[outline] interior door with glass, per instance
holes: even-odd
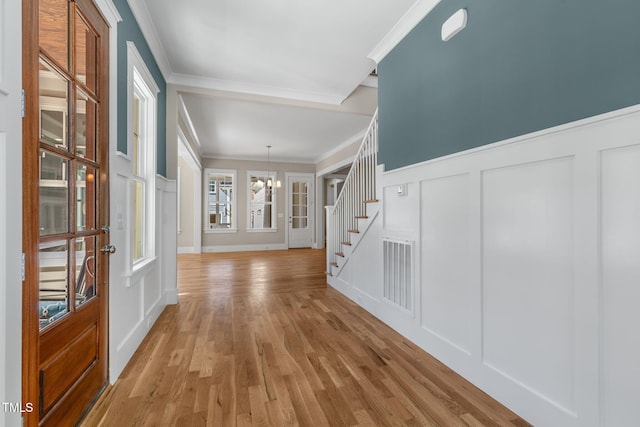
[[[288,223],[288,236],[289,248],[296,248],[311,247],[313,240],[313,201],[314,197],[313,186],[313,174],[306,176],[288,176],[288,185],[289,201],[288,210],[289,214]]]
[[[107,310],[108,254],[111,250],[108,235],[108,59],[108,26],[91,0],[24,0],[23,77],[26,95],[26,111],[23,127],[24,250],[27,260],[23,307],[23,399],[36,409],[24,418],[27,425],[74,426],[107,382]]]

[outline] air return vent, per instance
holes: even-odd
[[[411,311],[413,299],[413,289],[412,285],[413,279],[413,242],[383,239],[383,253],[384,273],[383,284],[384,288],[383,293],[384,298],[404,309]]]

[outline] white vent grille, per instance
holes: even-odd
[[[387,239],[383,239],[384,287],[383,297],[391,302],[407,310],[412,311],[413,293],[412,288],[413,276],[412,272],[413,258],[413,242],[403,241],[405,242],[391,240]]]

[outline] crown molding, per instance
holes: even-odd
[[[182,95],[178,94],[177,98],[178,100],[177,105],[178,103],[178,109],[179,113],[182,117],[188,127],[187,131],[190,133],[198,147],[202,146],[201,145],[200,141],[193,124],[190,116],[183,99]]]
[[[167,56],[154,25],[144,0],[126,0],[152,53],[165,80],[167,80],[172,73],[170,63]]]
[[[400,19],[378,44],[367,56],[378,64],[379,64],[390,51],[414,28],[426,17],[441,0],[417,0],[411,7]]]
[[[186,137],[183,132],[181,128],[178,127],[178,154],[185,159],[186,162],[191,164],[192,168],[202,170],[202,163],[199,157],[188,142]]]
[[[235,161],[258,162],[267,163],[266,156],[246,155],[228,156],[224,156],[209,152],[201,154],[203,161],[208,159],[213,160],[230,160]],[[274,158],[272,155],[270,162],[273,164],[305,164],[312,165],[316,163],[314,161],[303,157],[284,157],[280,156]]]
[[[271,97],[324,104],[334,105],[339,106],[347,96],[336,94],[299,91],[294,89],[273,87],[269,86],[211,78],[200,77],[174,73],[166,80],[170,84],[184,86],[209,90],[213,90]]]

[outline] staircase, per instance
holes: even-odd
[[[376,110],[364,138],[340,193],[333,207],[327,207],[327,274],[332,277],[337,276],[378,212],[379,201],[376,192],[377,157],[378,151],[378,111]]]

